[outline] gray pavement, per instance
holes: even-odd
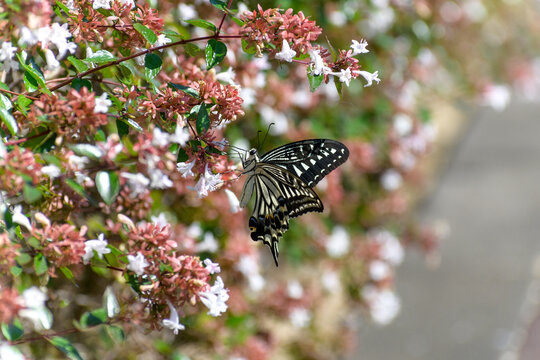
[[[460,360],[465,359],[492,360],[540,359],[540,320],[535,318],[540,291],[540,285],[532,269],[538,273],[540,248],[540,105],[514,104],[501,113],[487,110],[475,114],[450,158],[435,190],[420,207],[418,218],[427,223],[441,219],[446,220],[450,226],[450,235],[441,243],[441,265],[435,269],[429,269],[424,262],[423,255],[414,250],[409,250],[405,262],[397,272],[397,289],[402,301],[402,312],[391,325],[381,328],[364,320],[360,327],[358,354],[349,359],[384,360]]]

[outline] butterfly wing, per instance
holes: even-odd
[[[300,178],[279,166],[272,164],[259,162],[254,173],[246,182],[254,180],[255,204],[249,223],[252,240],[261,241],[269,246],[277,267],[279,251],[278,244],[283,234],[289,227],[289,218],[298,216],[311,211],[323,212],[323,204],[313,189]]]
[[[349,151],[346,146],[337,141],[328,139],[311,139],[309,140],[303,140],[287,144],[272,150],[263,155],[260,159],[261,163],[267,163],[276,165],[285,169],[299,178],[310,187],[314,186],[328,174],[348,159]]]

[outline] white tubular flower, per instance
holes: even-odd
[[[210,274],[220,273],[221,271],[220,265],[217,263],[211,262],[213,261],[209,259],[205,259],[203,262],[205,266],[208,270]]]
[[[387,169],[382,175],[380,179],[381,186],[386,190],[389,191],[394,191],[400,188],[402,184],[403,180],[402,176],[397,170],[393,169]]]
[[[222,81],[229,84],[235,85],[235,81],[234,80],[236,75],[232,67],[230,67],[227,69],[228,70],[217,74],[216,77],[217,80]]]
[[[198,194],[200,198],[207,196],[208,192],[215,191],[223,182],[221,179],[221,174],[214,174],[209,170],[207,164],[205,174],[200,176],[199,180],[195,186],[195,190]]]
[[[53,179],[59,177],[61,174],[61,170],[55,165],[51,164],[49,165],[43,166],[41,169],[42,174],[44,174],[48,176]]]
[[[132,271],[138,275],[143,275],[144,271],[144,268],[150,265],[142,253],[138,252],[136,256],[130,255],[127,256],[128,262],[127,269],[131,271]]]
[[[170,134],[162,131],[157,127],[153,129],[153,134],[152,145],[160,147],[164,147],[169,145],[169,140]]]
[[[177,126],[175,130],[175,133],[169,136],[169,140],[170,142],[179,144],[182,147],[186,145],[190,138],[189,130],[178,125]]]
[[[275,59],[288,62],[292,62],[293,59],[295,55],[296,57],[296,51],[292,50],[290,47],[288,42],[284,39],[283,41],[282,50],[275,55]]]
[[[176,335],[178,334],[179,330],[184,330],[185,326],[181,324],[180,325],[178,313],[170,301],[167,301],[170,311],[170,318],[166,319],[165,318],[162,322],[163,326],[174,331],[172,332]]]
[[[89,240],[85,242],[85,254],[82,256],[84,264],[88,264],[94,255],[94,251],[97,253],[99,258],[102,259],[104,254],[108,254],[112,250],[107,247],[108,243],[104,238],[104,234],[103,233],[98,236],[98,239]]]
[[[155,168],[151,171],[150,176],[150,181],[151,179],[150,187],[153,188],[162,189],[169,188],[173,186],[173,183],[171,179],[165,174],[160,170],[156,168]]]
[[[95,98],[95,103],[94,112],[97,113],[107,113],[109,108],[112,104],[112,101],[108,99],[108,95],[107,93],[103,93],[100,97]]]
[[[96,10],[100,8],[106,9],[110,9],[111,7],[111,0],[94,0],[93,3],[93,9]]]
[[[150,180],[140,173],[135,174],[126,172],[121,172],[123,173],[119,174],[127,180],[127,184],[131,191],[130,196],[132,199],[144,193],[150,184]]]
[[[12,215],[12,220],[13,222],[25,227],[28,231],[32,231],[32,227],[30,221],[22,212],[22,205],[18,205],[14,207],[14,211]]]
[[[320,51],[318,50],[310,50],[309,53],[311,60],[311,64],[313,65],[312,74],[316,76],[317,76],[323,73],[323,70],[325,66],[323,59],[320,55]]]
[[[330,257],[338,258],[344,255],[349,251],[350,243],[350,237],[346,230],[341,226],[335,226],[330,236],[327,240],[325,246],[326,250]]]
[[[52,313],[46,308],[45,303],[48,297],[40,288],[34,286],[25,290],[22,294],[22,300],[25,306],[26,307],[19,312],[19,315],[32,321],[36,329],[42,328],[49,329],[52,327]]]
[[[46,49],[45,51],[45,55],[47,64],[47,68],[51,70],[54,70],[60,67],[60,64],[53,52],[49,49]]]
[[[219,246],[213,234],[209,232],[204,233],[203,241],[201,242],[196,244],[196,251],[199,252],[204,252],[206,251],[214,253],[218,250]]]
[[[358,74],[364,77],[368,83],[365,85],[364,86],[364,87],[368,87],[372,85],[373,81],[374,81],[379,84],[380,80],[378,77],[378,71],[373,72],[375,73],[370,73],[366,71],[356,70],[358,71],[354,71],[354,73]]]
[[[236,195],[231,191],[227,189],[225,189],[225,192],[227,196],[230,206],[230,210],[232,213],[236,213],[240,211],[240,203]]]
[[[189,20],[194,19],[198,17],[197,11],[196,11],[194,6],[182,3],[181,2],[178,6],[178,15],[181,21],[182,20]]]
[[[201,300],[205,306],[209,309],[208,314],[215,317],[219,316],[227,310],[227,306],[226,302],[229,298],[228,289],[224,288],[224,283],[220,276],[217,276],[215,283],[208,292],[201,292],[198,294]]]
[[[178,171],[182,174],[182,177],[186,178],[189,176],[194,176],[194,174],[192,171],[192,169],[195,164],[195,160],[194,160],[190,162],[181,162],[177,163],[177,167]]]
[[[303,328],[309,325],[309,324],[311,320],[311,315],[309,311],[307,309],[303,308],[295,308],[289,313],[289,318],[294,327],[301,328]]]
[[[368,44],[366,40],[362,39],[361,42],[355,41],[357,40],[352,40],[352,44],[350,47],[353,51],[352,57],[358,54],[367,53],[370,51],[365,48],[369,45]]]
[[[341,69],[340,73],[339,73],[338,77],[340,81],[346,84],[346,86],[349,86],[350,82],[352,79],[352,74],[350,68],[346,68],[348,69]]]

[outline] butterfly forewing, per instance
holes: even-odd
[[[242,192],[241,205],[245,206],[254,191],[255,195],[255,205],[249,223],[252,240],[261,241],[270,247],[276,266],[279,253],[277,243],[289,226],[289,218],[299,216],[305,213],[314,211],[322,213],[324,206],[312,187],[316,184],[328,173],[347,160],[349,153],[348,149],[342,144],[336,141],[324,139],[313,139],[300,141],[284,145],[267,153],[258,161],[255,149],[245,163],[250,165],[246,172],[247,178]]]
[[[281,166],[297,176],[309,186],[313,187],[329,173],[348,159],[349,153],[348,149],[341,143],[335,140],[323,139],[312,139],[308,140],[303,140],[287,144],[272,150],[262,156],[260,162],[269,163]]]

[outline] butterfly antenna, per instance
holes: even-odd
[[[272,125],[276,125],[275,124],[273,121],[272,123],[270,123],[268,127],[262,142],[261,146],[263,145],[266,139],[270,129]],[[259,150],[259,146],[257,149]]]

